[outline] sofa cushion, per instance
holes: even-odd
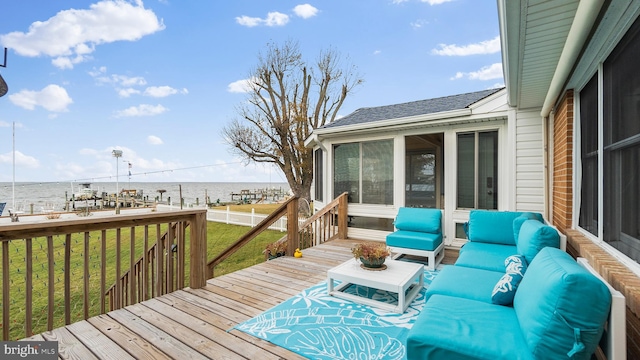
[[[495,243],[495,244],[512,245],[516,244],[514,236],[513,223],[514,219],[521,215],[523,212],[500,211],[478,210],[471,210],[468,225],[468,240],[472,242]]]
[[[409,332],[406,344],[408,359],[433,359],[437,360],[462,359],[499,359],[522,360],[534,359],[528,351],[522,351],[527,348],[512,307],[498,306],[483,302],[456,297],[436,294],[429,299]]]
[[[428,233],[402,230],[398,230],[386,236],[386,245],[392,247],[407,248],[419,250],[434,251],[442,242],[442,233]]]
[[[541,214],[537,213],[529,212],[527,212],[523,213],[514,219],[512,225],[513,226],[514,238],[517,241],[522,224],[527,220],[537,220],[541,222],[542,223],[544,223],[544,220]]]
[[[546,246],[559,248],[560,244],[560,238],[557,230],[536,220],[525,220],[520,229],[517,244],[518,253],[525,256],[526,260],[530,263],[539,251]]]
[[[436,294],[452,296],[476,300],[488,303],[491,303],[491,290],[504,273],[499,272],[458,266],[446,265],[440,270],[435,278],[427,288],[424,301],[428,301],[431,296]]]
[[[435,233],[441,233],[441,220],[442,214],[439,209],[415,208],[401,207],[398,211],[394,224],[398,230],[414,231],[418,232]]]
[[[491,295],[491,301],[493,304],[509,306],[512,305],[516,291],[527,269],[527,262],[523,255],[511,255],[505,261],[505,273],[496,284]]]
[[[460,266],[476,268],[494,271],[504,274],[505,270],[504,262],[506,258],[512,255],[517,254],[517,250],[516,246],[503,245],[477,242],[467,242],[461,249],[458,258],[455,263],[456,266]]]
[[[608,316],[611,303],[611,295],[605,284],[575,262],[573,258],[562,250],[550,247],[546,247],[539,252],[530,264],[524,277],[516,293],[513,306],[529,349],[535,358],[556,358],[589,359],[595,349],[602,334],[604,324]]]

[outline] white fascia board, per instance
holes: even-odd
[[[392,130],[401,129],[405,127],[414,127],[420,124],[433,126],[439,124],[451,122],[450,119],[460,117],[469,117],[472,113],[472,109],[463,109],[446,112],[442,112],[431,114],[400,118],[350,125],[341,126],[314,130],[314,134],[319,136],[337,133],[343,134],[349,132],[353,133],[374,130],[382,128]]]
[[[508,91],[508,105],[515,107],[518,105],[520,86],[519,75],[520,77],[521,50],[523,47],[524,36],[520,36],[522,29],[521,19],[522,13],[522,2],[519,0],[498,0],[498,18],[501,40],[503,73],[506,87]]]
[[[469,106],[473,114],[486,114],[494,112],[508,109],[508,104],[506,99],[507,95],[507,89],[505,88],[478,101],[470,105]]]
[[[312,147],[319,144],[320,143],[317,135],[314,129],[314,132],[307,137],[304,142],[305,147]]]

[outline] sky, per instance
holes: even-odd
[[[274,166],[248,164],[232,153],[221,132],[237,115],[237,107],[247,99],[243,85],[269,43],[298,42],[305,61],[312,65],[323,50],[335,49],[346,63],[353,64],[364,81],[348,96],[338,114],[343,117],[362,107],[380,106],[503,87],[496,0],[409,0],[275,1],[253,0],[215,1],[189,0],[24,0],[3,2],[0,26],[0,47],[7,47],[6,64],[0,55],[0,72],[10,91],[0,99],[0,182],[58,182],[111,181],[129,179],[141,182],[166,181],[229,182],[287,182],[283,174]],[[112,157],[113,149],[122,150],[122,158]]]

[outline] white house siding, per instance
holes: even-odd
[[[515,211],[533,211],[544,213],[545,208],[544,157],[543,124],[539,109],[534,110],[520,111],[516,111],[515,146]]]

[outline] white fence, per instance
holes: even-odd
[[[207,209],[207,221],[219,222],[221,223],[253,227],[267,217],[269,215],[261,214],[256,214],[254,209],[252,209],[251,213],[247,212],[240,212],[230,211],[229,207],[225,210],[217,210]],[[275,230],[284,232],[287,231],[287,217],[283,216],[271,225],[268,229]],[[166,205],[158,205],[158,209],[176,209],[176,206]],[[301,224],[307,219],[303,218],[299,218],[299,224]],[[194,205],[189,208],[195,207]]]
[[[220,223],[239,225],[252,227],[256,225],[268,216],[264,214],[256,214],[253,208],[251,213],[245,212],[238,212],[230,211],[228,206],[226,210],[215,210],[209,209],[207,212],[207,221],[222,222]],[[269,229],[273,230],[286,231],[287,229],[287,219],[285,215],[271,225]]]

